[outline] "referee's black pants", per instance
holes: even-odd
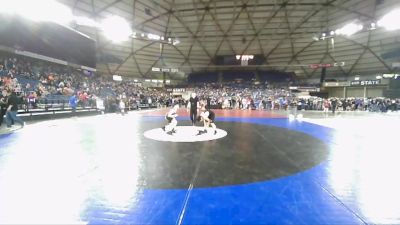
[[[7,108],[3,107],[5,108],[1,107],[0,110],[0,126],[1,126],[4,120],[4,115],[6,114]]]
[[[192,125],[194,125],[196,123],[197,115],[197,109],[190,109],[190,120],[192,121]]]

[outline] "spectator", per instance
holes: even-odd
[[[4,66],[0,64],[0,77],[4,76],[8,73],[4,70]]]
[[[331,107],[332,113],[335,113],[337,105],[337,101],[335,97],[334,99],[332,99],[331,103]]]
[[[122,116],[123,115],[124,117],[125,113],[125,104],[123,100],[121,99],[119,103],[119,108]]]
[[[77,104],[79,101],[76,94],[75,93],[70,97],[69,102],[69,104],[72,109],[73,116],[76,116],[76,112]]]
[[[12,124],[14,124],[16,122],[20,124],[23,128],[25,124],[17,115],[18,109],[18,105],[19,101],[15,91],[13,91],[8,94],[10,95],[8,99],[7,105],[6,120],[8,129],[9,128],[11,128]]]
[[[5,114],[6,115],[8,98],[7,95],[7,91],[5,90],[3,90],[0,95],[0,128],[3,122],[4,118]]]

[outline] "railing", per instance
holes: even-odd
[[[69,99],[67,98],[44,98],[42,99],[36,100],[36,99],[32,101],[24,101],[26,102],[20,104],[20,108],[19,112],[24,113],[22,112],[39,111],[44,111],[65,110],[72,110],[72,109],[69,104]],[[81,108],[87,108],[96,109],[96,103],[94,100],[90,100],[78,106]]]
[[[72,108],[70,106],[69,102],[69,98],[65,96],[59,96],[55,98],[45,98],[31,102],[27,101],[23,102],[19,106],[18,114],[36,115],[43,114],[43,115],[48,114],[52,114],[72,112]],[[117,112],[120,110],[117,104],[114,104],[111,106],[99,109],[96,104],[96,100],[90,99],[83,103],[78,103],[76,110],[77,112],[84,111],[96,111]],[[126,104],[125,110],[129,111],[150,108],[157,108],[157,103],[147,104],[143,104],[141,103],[137,104]]]

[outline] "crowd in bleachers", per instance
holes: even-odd
[[[75,71],[71,71],[68,67],[60,65],[47,63],[39,60],[30,59],[23,57],[12,57],[4,54],[0,56],[0,62],[1,68],[0,72],[1,78],[0,89],[11,91],[15,91],[22,98],[32,106],[36,107],[38,101],[42,99],[49,99],[59,97],[59,99],[66,99],[62,96],[66,97],[70,96],[76,91],[78,91],[80,96],[84,102],[88,101],[91,96],[89,96],[89,90],[91,83],[89,79],[83,76],[79,76]]]
[[[269,99],[285,99],[292,96],[291,92],[284,88],[276,88],[266,84],[254,85],[251,83],[240,83],[230,82],[232,83],[218,84],[205,84],[193,86],[192,90],[197,93],[198,97],[207,101],[212,106],[218,108],[234,108],[245,109],[253,107],[254,109],[254,105],[258,105],[261,101]]]
[[[117,82],[112,80],[108,77],[97,76],[91,72],[56,64],[21,56],[17,56],[4,53],[0,55],[0,90],[15,91],[29,107],[36,108],[38,102],[42,101],[44,103],[54,101],[61,101],[68,102],[69,97],[76,94],[80,105],[85,106],[92,106],[97,98],[107,99],[107,103],[113,104],[113,102],[117,102],[122,99],[128,103],[137,103],[146,101],[150,98],[157,102],[158,97],[163,95],[162,91],[152,90],[140,87],[138,83],[127,81]]]
[[[319,98],[311,98],[313,97],[305,99],[305,98],[296,99],[295,102],[299,109],[304,110],[335,111],[360,111],[379,112],[398,111],[400,106],[400,99],[378,98],[331,98],[327,99]]]
[[[177,102],[186,105],[186,100],[181,97],[171,97],[165,89],[143,88],[139,83],[128,81],[116,82],[109,77],[98,76],[91,72],[81,70],[66,66],[34,59],[22,56],[18,56],[2,53],[0,57],[0,93],[4,90],[10,92],[15,91],[27,107],[36,108],[41,100],[47,102],[54,99],[63,99],[68,103],[69,96],[76,95],[80,106],[94,106],[97,98],[103,98],[106,111],[116,111],[120,101],[124,101],[126,107],[133,108],[143,104],[162,106],[169,106]],[[294,107],[301,110],[316,110],[325,111],[330,110],[353,111],[357,110],[379,112],[396,111],[400,105],[399,99],[371,98],[352,98],[340,99],[336,98],[326,99],[315,97],[299,97],[288,89],[288,84],[276,86],[265,83],[256,85],[252,82],[231,82],[227,83],[192,84],[187,86],[188,90],[195,92],[208,105],[213,108],[230,109],[286,110]]]
[[[226,109],[249,109],[272,110],[286,110],[294,107],[300,110],[337,111],[361,111],[380,112],[395,111],[400,110],[400,99],[378,98],[329,98],[329,99],[317,97],[302,97],[297,95],[286,88],[278,88],[267,85],[237,84],[232,83],[228,84],[205,84],[192,88],[204,101],[208,101],[211,107]]]

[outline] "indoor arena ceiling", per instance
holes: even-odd
[[[327,68],[327,75],[350,76],[392,71],[392,61],[383,59],[382,55],[400,47],[399,31],[388,31],[382,28],[372,29],[365,29],[391,10],[400,6],[400,1],[396,0],[156,0],[59,0],[73,9],[73,15],[89,17],[97,21],[112,15],[117,15],[127,20],[134,31],[154,34],[179,40],[179,44],[167,44],[161,45],[159,41],[132,39],[119,43],[114,43],[106,39],[100,32],[92,28],[78,25],[74,28],[97,40],[97,53],[106,57],[116,56],[114,63],[98,63],[97,69],[102,73],[126,75],[139,78],[150,78],[161,77],[161,73],[152,71],[152,67],[178,68],[180,72],[167,75],[172,79],[181,79],[192,71],[219,70],[225,68],[213,65],[213,58],[217,55],[263,55],[265,59],[259,68],[293,72],[304,78],[319,77],[320,69],[309,68],[309,64],[345,62],[344,66]],[[333,39],[328,37],[323,40],[320,38],[323,32],[330,36],[330,31],[334,31],[351,22],[364,25],[363,30],[350,36],[336,35]]]

